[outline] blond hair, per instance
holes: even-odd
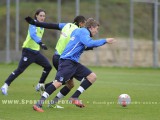
[[[97,21],[92,18],[88,18],[85,25],[86,28],[91,28],[91,25],[93,27],[100,26],[100,25]]]

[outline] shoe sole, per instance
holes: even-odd
[[[64,109],[64,107],[58,105],[52,106],[54,105],[48,105],[49,108],[60,109]]]
[[[44,112],[44,110],[40,108],[35,105],[34,104],[33,108],[35,111],[40,112]]]
[[[71,98],[68,100],[72,102],[71,103],[75,105],[80,108],[86,107],[84,106],[86,105],[79,103],[79,100],[76,100],[72,98]]]

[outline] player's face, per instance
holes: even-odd
[[[44,22],[45,18],[45,12],[41,12],[37,15],[36,16],[37,20],[40,22]]]
[[[95,36],[98,32],[98,30],[99,26],[93,27],[93,25],[90,29],[92,36]]]

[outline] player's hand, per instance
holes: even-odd
[[[35,23],[34,19],[33,19],[29,16],[25,18],[26,22],[28,22],[30,24],[35,25]]]
[[[49,49],[47,47],[44,43],[40,42],[39,45],[40,45],[42,49],[47,50]]]
[[[112,44],[113,43],[117,41],[113,38],[107,38],[106,40],[108,44]]]

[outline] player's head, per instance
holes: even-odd
[[[92,18],[88,18],[86,22],[85,27],[90,30],[91,34],[91,36],[93,36],[98,33],[98,30],[99,26],[100,26],[98,22]]]
[[[45,10],[41,9],[37,9],[39,10],[36,10],[34,17],[34,18],[40,22],[44,22],[45,18],[45,14],[46,14]]]
[[[79,27],[84,27],[85,25],[86,20],[84,16],[78,15],[80,16],[76,16],[74,19],[74,22],[72,23],[74,23]]]

